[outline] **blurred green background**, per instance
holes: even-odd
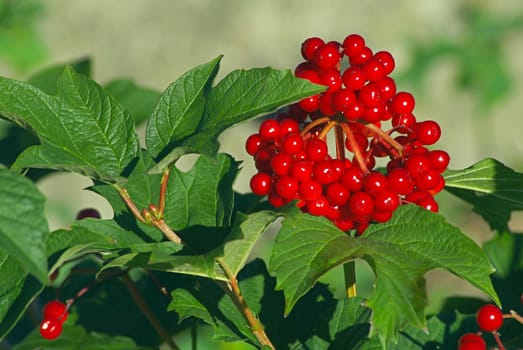
[[[0,75],[23,80],[39,69],[58,63],[65,63],[87,57],[92,59],[92,76],[102,84],[116,78],[126,77],[143,86],[161,91],[187,70],[220,54],[224,55],[218,79],[233,69],[267,66],[283,69],[293,69],[301,59],[299,51],[302,40],[312,36],[341,41],[349,33],[361,33],[373,50],[389,50],[396,58],[396,69],[392,76],[397,79],[399,90],[413,91],[417,102],[415,113],[420,119],[435,119],[442,125],[443,135],[438,145],[452,155],[451,168],[463,168],[486,157],[493,157],[519,171],[523,170],[523,97],[523,3],[519,0],[488,1],[424,0],[315,1],[310,0],[90,0],[0,0]],[[106,218],[112,215],[109,205],[93,193],[81,189],[91,184],[90,179],[70,174],[55,174],[45,177],[38,185],[48,198],[47,211],[51,228],[65,227],[72,222],[77,211],[85,207],[97,207]],[[258,123],[254,121],[240,125],[222,134],[222,150],[245,162],[235,187],[240,191],[248,191],[248,180],[254,172],[254,166],[243,150],[243,139],[256,130]],[[441,212],[480,243],[490,236],[489,228],[462,204],[445,195],[440,195]],[[429,310],[437,310],[438,303],[447,295],[476,293],[473,289],[446,274],[435,272],[429,274],[428,287],[432,301]],[[515,215],[511,223],[512,231],[523,232],[523,216]],[[326,281],[342,281],[340,270],[327,275]],[[364,272],[365,290],[370,290],[372,275]],[[260,243],[260,249],[266,257],[270,239]],[[7,123],[0,120],[0,138]]]

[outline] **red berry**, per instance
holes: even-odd
[[[349,208],[352,214],[359,217],[364,217],[370,215],[374,209],[374,205],[372,197],[366,193],[361,191],[355,193],[350,197],[349,202]]]
[[[341,206],[345,204],[349,198],[350,194],[350,193],[347,188],[342,185],[342,184],[338,182],[335,182],[327,186],[326,195],[329,201],[332,205],[336,205]]]
[[[398,168],[393,169],[387,174],[387,178],[389,183],[389,188],[394,192],[401,195],[405,195],[411,192],[414,188],[415,184],[411,177],[409,173],[406,169],[398,167]]]
[[[313,178],[321,184],[329,184],[337,181],[338,175],[330,160],[323,160],[325,161],[320,161],[315,164],[313,170]]]
[[[338,91],[341,87],[342,85],[342,81],[340,73],[337,69],[333,68],[326,70],[322,71],[322,72],[319,77],[319,84],[328,86],[328,92],[331,93]]]
[[[380,89],[377,85],[373,83],[369,83],[362,88],[359,93],[358,96],[359,101],[365,106],[368,107],[376,106],[377,105],[381,102]]]
[[[289,175],[298,181],[304,181],[308,179],[312,176],[313,168],[313,163],[307,160],[299,160],[292,164],[292,165],[290,169]]]
[[[342,75],[342,81],[346,88],[352,90],[356,91],[361,89],[365,84],[367,78],[365,72],[362,68],[356,67],[348,67]]]
[[[98,219],[101,218],[99,211],[93,208],[86,208],[79,211],[76,216],[76,219],[79,220],[87,218],[94,218]]]
[[[324,45],[324,41],[320,38],[316,37],[312,37],[307,39],[302,43],[301,49],[301,53],[304,59],[308,60],[308,61],[312,60],[313,56],[316,51],[320,46]]]
[[[40,328],[39,328],[41,336],[46,339],[51,340],[56,338],[61,335],[62,329],[62,322],[56,319],[52,318],[48,319],[44,319],[40,324]]]
[[[315,200],[317,199],[321,196],[322,192],[322,186],[320,183],[316,181],[311,179],[309,179],[302,181],[299,185],[299,195],[300,199],[307,201]]]
[[[321,195],[320,197],[314,200],[310,201],[307,202],[307,211],[312,215],[318,216],[322,216],[326,214],[329,209],[329,204],[327,199],[325,196]]]
[[[389,212],[391,213],[399,206],[400,202],[398,195],[389,190],[385,190],[375,195],[374,200],[374,204],[375,210],[383,212]]]
[[[427,156],[420,154],[415,154],[408,157],[405,161],[405,167],[409,172],[412,178],[417,178],[425,173],[430,170],[431,166],[430,160]]]
[[[379,87],[382,100],[387,101],[393,97],[395,95],[396,91],[396,85],[393,79],[389,77],[385,77],[375,83]]]
[[[320,95],[314,95],[309,97],[308,97],[298,102],[298,106],[303,110],[307,112],[313,112],[317,111],[319,107],[319,103]]]
[[[372,50],[368,47],[364,47],[363,49],[356,54],[351,56],[349,56],[349,63],[352,65],[363,65],[371,59],[373,55]]]
[[[278,121],[273,119],[267,119],[262,122],[262,123],[259,128],[259,134],[263,141],[270,141],[275,139],[279,137],[280,131],[280,125]]]
[[[67,320],[68,314],[67,308],[65,304],[58,300],[54,300],[49,302],[44,306],[43,311],[43,319],[53,319],[58,320],[63,323]]]
[[[299,186],[297,181],[293,178],[289,176],[282,176],[276,181],[275,185],[275,189],[277,194],[285,199],[295,199]]]
[[[432,120],[428,120],[416,124],[414,132],[414,137],[420,142],[425,145],[431,145],[437,142],[441,135],[441,130],[439,124]]]
[[[353,56],[365,48],[365,40],[361,35],[355,34],[349,34],[343,41],[343,45],[342,43],[343,50],[348,57]]]
[[[327,144],[323,141],[317,138],[313,138],[308,141],[306,145],[305,149],[307,156],[308,159],[314,161],[319,161],[324,160],[328,153],[328,149]]]
[[[442,150],[434,150],[429,152],[429,157],[432,168],[436,170],[441,173],[442,172],[446,169],[450,161],[450,157],[447,152],[446,152]]]
[[[356,94],[351,90],[347,89],[343,89],[335,92],[333,101],[334,103],[334,107],[337,111],[342,112],[349,108],[350,106],[351,105],[357,101]]]
[[[303,150],[304,145],[303,138],[298,134],[288,134],[283,140],[281,147],[282,151],[290,155],[294,155],[298,153]]]
[[[270,175],[266,173],[262,172],[259,172],[251,178],[250,183],[250,187],[253,193],[260,196],[264,196],[268,194],[270,192],[272,185],[272,179]]]
[[[252,135],[251,135],[247,138],[245,147],[248,154],[252,156],[256,154],[261,148],[262,142],[262,140],[259,134],[254,134]]]
[[[386,74],[385,69],[382,63],[376,59],[372,58],[371,57],[363,66],[363,68],[366,74],[368,80],[372,82],[376,82],[383,78]]]
[[[458,345],[458,350],[487,350],[487,346],[485,341],[480,335],[473,333],[467,333],[463,335],[459,338]]]
[[[388,187],[388,181],[385,175],[381,173],[377,172],[369,173],[365,178],[363,182],[363,187],[366,192],[372,196],[374,196],[379,193],[387,189]]]
[[[310,69],[302,69],[295,71],[295,76],[298,78],[307,80],[313,83],[318,84],[320,83],[320,77],[318,73],[314,70]]]
[[[395,66],[395,62],[393,57],[391,53],[387,51],[379,51],[374,54],[374,58],[378,60],[382,65],[384,69],[384,74],[387,75],[391,73],[394,70]]]
[[[314,54],[313,60],[315,64],[319,67],[323,69],[327,69],[335,67],[338,63],[341,57],[338,44],[333,42],[329,42],[317,48]]]
[[[491,304],[488,304],[481,307],[478,311],[476,315],[476,320],[478,325],[481,330],[491,332],[497,331],[501,327],[503,323],[503,314],[501,310],[495,305]]]
[[[360,191],[362,189],[363,185],[364,174],[363,174],[362,170],[356,167],[353,167],[346,170],[343,174],[341,178],[341,182],[349,191],[354,192]]]
[[[274,173],[281,176],[286,175],[288,174],[292,161],[292,157],[289,155],[285,153],[277,153],[271,160],[271,167]]]
[[[392,118],[391,122],[393,127],[400,133],[404,133],[403,134],[407,133],[412,132],[412,129],[416,122],[416,120],[415,116],[411,113],[403,113],[401,114],[395,114]]]
[[[300,126],[298,122],[295,120],[290,118],[286,118],[279,121],[280,126],[280,130],[279,137],[282,138],[288,135],[293,133],[295,134],[299,134],[300,130]]]
[[[391,108],[393,113],[398,114],[407,113],[411,113],[415,106],[415,102],[414,98],[411,93],[405,92],[398,92],[392,99],[391,104]]]

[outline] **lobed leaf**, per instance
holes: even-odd
[[[104,92],[100,86],[86,77],[76,73],[68,66],[59,78],[57,84],[57,96],[50,96],[29,84],[0,77],[0,115],[21,126],[32,130],[39,138],[41,145],[30,147],[21,154],[13,165],[13,168],[33,167],[65,170],[78,172],[105,182],[116,182],[121,180],[120,175],[137,155],[139,146],[131,115],[114,98]]]
[[[444,173],[445,185],[446,190],[469,203],[473,205],[473,210],[483,217],[493,230],[501,231],[509,230],[508,225],[512,211],[519,210],[523,210],[523,173],[516,172],[495,159],[487,158],[469,167],[462,170],[449,170]]]
[[[406,205],[397,209],[393,218],[389,222],[370,226],[361,238],[353,238],[340,231],[328,220],[303,214],[285,218],[275,244],[270,263],[270,270],[277,278],[277,288],[283,290],[286,298],[286,314],[290,311],[298,299],[311,288],[321,275],[336,266],[357,258],[365,259],[373,269],[376,275],[375,289],[366,304],[373,310],[373,325],[372,332],[380,335],[383,341],[396,340],[397,331],[410,323],[419,328],[425,327],[424,310],[426,299],[424,274],[430,270],[438,268],[445,269],[466,280],[499,303],[499,300],[488,277],[494,270],[482,250],[458,229],[445,221],[443,217],[413,205]]]

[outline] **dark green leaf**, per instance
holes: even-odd
[[[89,58],[79,60],[66,64],[56,65],[39,71],[29,77],[27,81],[28,83],[41,90],[45,93],[51,95],[55,95],[57,92],[57,82],[66,67],[70,65],[77,73],[90,77],[91,73],[91,62]]]
[[[265,230],[277,217],[276,213],[265,211],[254,213],[248,216],[237,213],[235,222],[229,234],[223,243],[206,254],[198,255],[180,255],[185,252],[180,252],[180,254],[168,256],[164,255],[164,259],[160,259],[160,255],[153,256],[150,252],[141,253],[135,252],[121,256],[107,264],[104,268],[121,267],[148,267],[154,269],[171,272],[205,277],[225,281],[229,281],[223,270],[216,262],[216,258],[221,257],[225,262],[233,274],[237,274],[244,265],[257,240]]]
[[[217,136],[225,129],[237,123],[253,117],[269,113],[280,107],[305,97],[324,91],[326,87],[313,84],[305,80],[295,78],[290,71],[282,71],[269,68],[258,68],[249,70],[237,70],[230,73],[212,89],[206,103],[204,116],[196,134],[183,141],[182,145],[206,154],[214,154],[218,148]]]
[[[147,208],[149,204],[154,204],[159,202],[160,183],[161,175],[157,174],[148,174],[147,171],[154,163],[148,151],[142,150],[141,156],[136,163],[124,186],[133,201],[139,210]],[[120,196],[117,190],[112,185],[104,184],[98,184],[90,188],[90,189],[100,194],[107,199],[113,208],[115,221],[123,228],[139,234],[144,238],[151,239],[155,241],[159,241],[163,239],[162,233],[157,229],[151,226],[143,224],[137,220],[129,210]]]
[[[131,114],[134,118],[136,124],[138,125],[150,117],[160,98],[160,93],[154,90],[137,85],[134,81],[127,79],[119,79],[109,82],[103,87],[122,104]]]
[[[74,72],[71,68],[67,68],[58,80],[58,95],[54,98],[28,84],[5,78],[0,78],[0,115],[22,126],[30,128],[39,137],[41,145],[28,148],[19,157],[12,167],[17,168],[32,167],[58,169],[78,172],[108,182],[118,181],[122,172],[138,154],[138,141],[134,128],[134,123],[128,112],[113,98],[105,93],[102,88],[93,81]]]
[[[16,173],[5,169],[0,169],[0,251],[4,251],[17,261],[28,273],[32,274],[43,283],[47,283],[47,260],[45,238],[48,232],[48,227],[44,212],[44,206],[45,198],[31,181]]]
[[[508,230],[508,223],[512,211],[517,210],[523,210],[523,174],[514,171],[498,161],[494,159],[487,158],[463,170],[449,170],[444,173],[446,186],[446,190],[473,205],[473,209],[479,214],[488,222],[492,229],[500,231]]]
[[[366,304],[373,310],[373,331],[379,334],[385,342],[396,338],[396,331],[409,324],[420,328],[425,326],[424,311],[426,300],[424,273],[437,268],[445,269],[466,280],[490,296],[499,304],[499,300],[490,282],[489,275],[494,271],[483,251],[457,228],[449,224],[440,216],[413,205],[406,205],[397,209],[393,218],[387,223],[370,226],[361,238],[353,238],[340,231],[326,219],[303,214],[285,219],[281,230],[276,240],[271,259],[270,271],[277,276],[279,290],[283,289],[286,299],[286,312],[289,312],[299,297],[309,290],[321,275],[336,266],[357,258],[364,258],[373,269],[376,275],[375,290]]]
[[[178,231],[197,226],[217,228],[230,226],[234,196],[232,185],[239,170],[239,163],[227,154],[218,154],[216,158],[200,156],[194,166],[186,173],[174,167],[171,171],[167,191],[165,217],[167,222],[174,230]]]
[[[43,288],[41,283],[31,276],[28,276],[26,272],[19,262],[5,253],[0,251],[0,276],[2,276],[2,283],[0,283],[0,340],[14,327],[36,295],[40,293]]]
[[[211,84],[218,71],[221,55],[208,63],[197,66],[184,74],[178,80],[171,84],[161,96],[159,102],[147,124],[146,137],[146,144],[149,151],[155,158],[161,153],[165,154],[171,150],[168,147],[180,140],[194,133],[200,122],[205,106],[205,99]]]

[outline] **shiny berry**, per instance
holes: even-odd
[[[270,192],[272,185],[272,179],[270,175],[266,173],[262,172],[259,172],[251,178],[250,183],[250,187],[253,193],[260,196],[264,196],[268,194]]]
[[[387,51],[379,51],[374,54],[374,59],[378,60],[382,65],[384,70],[384,75],[388,75],[389,74],[394,70],[395,66],[395,62],[393,57],[391,53]]]
[[[478,311],[476,315],[476,320],[478,325],[481,330],[491,332],[496,331],[502,326],[503,322],[503,314],[501,310],[495,305],[491,304],[488,304],[481,307]]]
[[[319,67],[323,69],[327,69],[335,67],[338,63],[340,59],[339,47],[337,43],[330,42],[318,47],[314,53],[313,59],[312,59],[315,64]]]
[[[405,92],[398,92],[392,99],[391,104],[391,108],[393,113],[398,114],[407,113],[411,113],[415,106],[415,102],[414,98],[411,93]]]
[[[43,319],[54,319],[58,320],[63,323],[67,320],[68,314],[67,308],[65,304],[58,300],[54,300],[49,302],[44,306],[43,311]]]
[[[426,120],[416,124],[415,129],[414,135],[415,139],[424,145],[431,145],[437,142],[441,135],[441,130],[439,124],[434,121],[430,120]]]
[[[361,191],[355,193],[350,197],[349,202],[349,208],[352,214],[356,216],[360,216],[363,217],[371,214],[374,208],[374,203],[372,197],[366,193]]]
[[[301,49],[301,53],[304,59],[311,61],[314,55],[314,54],[319,47],[324,45],[324,41],[320,38],[316,37],[312,37],[307,39],[302,43]]]
[[[247,138],[245,148],[248,154],[252,156],[256,154],[261,148],[262,142],[262,140],[259,134],[252,134]]]
[[[39,330],[42,337],[49,340],[56,339],[61,334],[62,330],[62,322],[56,319],[52,318],[48,319],[44,319],[40,324]]]
[[[473,333],[466,333],[461,336],[458,342],[458,350],[487,350],[487,346],[485,341],[479,334]]]

